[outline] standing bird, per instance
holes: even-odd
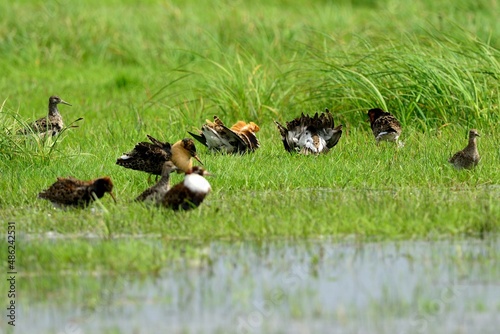
[[[243,153],[255,151],[260,145],[255,133],[260,130],[259,126],[253,122],[247,123],[243,121],[239,121],[230,128],[226,127],[220,119],[216,116],[214,116],[214,123],[206,119],[206,124],[204,124],[198,134],[187,131],[190,135],[205,146],[210,150],[218,152],[225,152],[229,154],[234,153]]]
[[[117,159],[116,164],[126,168],[145,172],[154,175],[161,175],[165,161],[172,161],[179,170],[185,172],[192,168],[192,158],[203,164],[196,153],[196,148],[192,139],[186,138],[177,142],[172,145],[167,142],[164,143],[148,135],[147,136],[151,142],[141,142],[136,145],[133,150],[128,153],[124,153],[121,157]]]
[[[478,152],[477,145],[477,140],[476,138],[480,136],[476,129],[471,129],[469,132],[469,136],[468,145],[462,150],[454,154],[448,161],[450,163],[457,169],[471,169],[477,165],[480,159],[480,156]]]
[[[151,187],[147,189],[136,198],[136,201],[145,201],[143,202],[151,201],[156,204],[159,204],[161,200],[170,189],[170,173],[178,169],[171,160],[164,163],[162,170],[161,178],[158,183]]]
[[[168,208],[172,208],[174,210],[189,210],[198,207],[203,201],[206,196],[211,190],[211,186],[204,176],[212,175],[201,167],[195,166],[186,173],[184,180],[173,187],[166,193],[162,201],[162,205]]]
[[[60,132],[64,125],[62,117],[58,110],[57,105],[61,103],[67,105],[71,106],[71,105],[57,96],[52,96],[49,98],[48,111],[48,115],[39,119],[32,123],[29,127],[31,129],[26,129],[22,131],[23,134],[27,134],[31,132],[49,134],[49,133],[53,136]]]
[[[55,206],[63,206],[85,207],[97,198],[102,198],[107,191],[116,203],[116,201],[112,192],[113,184],[109,177],[98,178],[93,180],[84,181],[71,177],[66,178],[58,177],[56,182],[47,189],[39,193],[38,198],[50,200]]]
[[[398,147],[403,145],[397,142],[402,130],[400,122],[391,114],[382,110],[383,109],[376,108],[374,109],[370,109],[368,112],[369,119],[372,131],[375,137],[378,146],[381,140],[394,142],[398,143]]]
[[[329,110],[325,108],[325,112],[318,116],[318,113],[311,117],[302,113],[301,116],[289,122],[286,122],[286,127],[275,121],[282,138],[285,150],[289,152],[298,152],[305,155],[312,154],[328,153],[330,149],[334,147],[338,142],[342,134],[342,125],[335,127],[333,117]]]

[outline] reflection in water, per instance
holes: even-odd
[[[19,333],[267,333],[433,333],[456,332],[495,333],[500,323],[500,270],[498,264],[500,257],[500,240],[463,240],[459,241],[376,243],[314,241],[212,243],[201,247],[196,256],[166,264],[165,268],[158,278],[135,279],[123,277],[98,277],[82,275],[57,278],[61,281],[59,290],[44,298],[49,301],[43,302],[34,296],[24,295],[20,301]]]

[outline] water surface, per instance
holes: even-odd
[[[334,242],[330,240],[258,242],[215,242],[197,247],[197,255],[166,263],[159,276],[150,278],[116,277],[83,272],[65,277],[57,276],[61,283],[56,292],[49,293],[32,291],[20,298],[17,333],[497,333],[500,326],[500,268],[500,240],[420,241],[361,243],[354,241]]]

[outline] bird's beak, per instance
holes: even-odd
[[[193,157],[202,165],[204,165],[200,159],[195,153]]]
[[[72,106],[71,104],[63,100],[61,100],[60,103],[67,105]]]
[[[111,192],[109,193],[113,200],[114,200],[115,204],[117,203],[116,199],[113,193]]]
[[[203,176],[208,176],[215,177],[215,175],[207,171],[206,170],[203,174]]]

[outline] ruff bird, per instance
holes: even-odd
[[[174,171],[178,169],[171,160],[164,163],[162,170],[161,178],[158,183],[151,187],[147,189],[136,198],[136,201],[152,202],[156,204],[160,203],[160,202],[165,195],[170,189],[170,174]]]
[[[58,104],[72,105],[57,96],[52,96],[49,98],[48,111],[48,115],[37,120],[29,125],[29,129],[25,129],[21,131],[23,134],[27,134],[31,132],[47,134],[51,134],[53,136],[57,134],[62,130],[64,125],[62,117],[58,109]]]
[[[234,153],[240,153],[251,152],[259,148],[260,144],[255,134],[260,130],[259,126],[253,122],[247,123],[243,121],[239,121],[230,128],[226,127],[220,119],[216,116],[214,116],[214,123],[206,119],[206,124],[202,126],[201,130],[197,134],[187,131],[190,135],[205,146],[210,150],[218,152],[225,152],[229,154]]]
[[[162,203],[163,206],[175,210],[189,210],[198,207],[203,201],[206,196],[211,190],[211,186],[204,176],[212,175],[202,167],[194,166],[192,169],[186,172],[184,180],[180,183],[177,184],[168,191],[163,198]]]
[[[275,121],[282,138],[285,150],[289,152],[298,152],[304,154],[313,154],[328,153],[338,142],[342,134],[342,125],[335,127],[333,117],[329,110],[327,109],[320,115],[317,113],[312,117],[303,114],[299,117],[289,122],[286,122],[286,127]]]
[[[101,198],[108,192],[115,202],[117,202],[112,192],[113,184],[109,177],[98,178],[93,180],[84,181],[71,177],[66,178],[58,177],[56,182],[52,184],[49,188],[39,193],[38,198],[45,199],[51,201],[55,206],[62,207],[66,207],[70,206],[77,207],[85,207],[97,198]]]
[[[377,145],[382,141],[389,141],[398,143],[398,147],[403,145],[397,142],[402,130],[400,122],[391,114],[382,110],[383,109],[376,108],[374,109],[370,109],[368,112],[369,119],[372,131],[375,137]]]
[[[476,129],[471,129],[469,132],[469,136],[468,145],[462,150],[454,154],[448,161],[457,169],[471,169],[477,165],[480,159],[480,156],[478,152],[477,145],[477,140],[476,138],[480,136]]]
[[[141,142],[136,145],[133,150],[128,153],[124,153],[121,157],[117,159],[116,164],[126,168],[145,172],[154,175],[161,175],[165,161],[172,161],[175,166],[181,171],[186,172],[192,168],[192,158],[194,158],[201,164],[203,164],[196,153],[196,148],[192,139],[186,138],[177,142],[172,145],[167,142],[162,142],[148,135],[147,136],[151,142]]]

